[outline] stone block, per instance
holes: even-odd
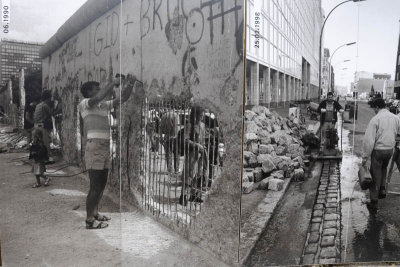
[[[326,221],[336,221],[338,217],[337,214],[325,214],[324,219]]]
[[[257,142],[259,138],[258,137],[256,133],[246,133],[245,136],[245,143],[253,142]]]
[[[322,217],[313,217],[311,220],[312,223],[321,223],[322,221]]]
[[[306,256],[305,254],[302,260],[302,264],[305,265],[310,265],[314,263],[315,254],[314,256],[314,254],[307,254]]]
[[[267,154],[261,154],[257,157],[258,163],[259,161],[262,165],[262,169],[264,173],[269,173],[276,169],[276,167],[274,163],[273,162],[273,158],[271,155]]]
[[[325,202],[325,198],[323,199],[317,199],[316,203],[319,204],[324,204]]]
[[[256,115],[256,113],[250,110],[246,110],[245,113],[245,120],[249,121],[253,120],[253,119]]]
[[[337,222],[335,221],[325,221],[323,225],[323,229],[326,229],[333,228],[337,227]]]
[[[327,203],[326,206],[328,208],[337,208],[338,204],[339,203]]]
[[[312,223],[311,226],[311,231],[309,232],[320,232],[320,223]]]
[[[254,182],[258,182],[262,180],[264,178],[263,175],[263,171],[261,167],[256,167],[258,168],[255,168],[252,174],[253,174]]]
[[[306,248],[304,253],[305,255],[310,254],[316,254],[316,253],[318,249],[318,244],[314,243],[315,244],[308,244]]]
[[[323,232],[323,236],[336,236],[337,232],[337,229],[335,228],[327,228],[329,229],[324,229]]]
[[[337,213],[337,209],[335,208],[326,208],[325,213],[326,214],[336,214]]]
[[[330,247],[335,245],[335,237],[333,236],[323,236],[321,240],[321,247]]]
[[[268,189],[268,185],[270,180],[274,178],[272,177],[269,177],[265,178],[262,180],[261,181],[258,188],[262,190],[266,190]]]
[[[336,248],[334,247],[324,247],[326,248],[322,248],[320,254],[320,258],[323,259],[335,259],[337,254]]]
[[[278,170],[274,171],[269,175],[272,176],[277,179],[284,179],[284,171],[282,170]]]
[[[332,259],[334,258],[330,259],[320,259],[318,263],[321,264],[325,265],[332,264],[336,263],[336,259]]]
[[[279,145],[275,150],[276,154],[279,155],[285,155],[287,150],[285,146]]]
[[[314,206],[314,210],[322,210],[324,207],[325,206],[321,204],[317,204],[315,205]]]
[[[243,174],[243,182],[253,182],[253,174],[252,172],[248,172],[244,171]]]
[[[337,198],[328,198],[327,201],[329,203],[336,203],[337,202]]]
[[[322,217],[324,212],[322,211],[324,210],[314,210],[312,216],[315,217]]]
[[[293,178],[296,180],[303,180],[304,178],[304,170],[301,168],[297,169],[294,170],[294,174]]]
[[[259,153],[259,147],[258,142],[251,142],[247,144],[247,150],[255,154],[256,155],[260,154]]]
[[[260,144],[258,148],[259,150],[259,154],[269,154],[273,152],[274,151],[274,147],[272,145],[268,144]]]
[[[245,194],[251,193],[255,188],[254,187],[254,183],[252,182],[245,182],[243,183],[242,184],[242,192]]]
[[[309,245],[311,243],[317,243],[319,240],[319,232],[312,232],[309,237],[308,241]]]
[[[279,179],[277,179],[273,178],[275,179],[270,179],[268,185],[268,190],[277,191],[281,191],[283,189],[284,181]]]

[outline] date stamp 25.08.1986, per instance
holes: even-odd
[[[2,31],[4,34],[8,34],[10,29],[10,0],[2,0],[1,8],[2,26]]]

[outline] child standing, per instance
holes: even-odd
[[[29,159],[33,159],[34,160],[32,168],[32,170],[36,178],[36,184],[33,185],[32,188],[36,188],[41,186],[40,176],[41,178],[42,176],[45,180],[44,185],[48,187],[50,179],[44,175],[45,170],[46,172],[45,162],[48,161],[48,152],[46,146],[44,145],[43,138],[43,134],[41,130],[36,128],[33,132],[33,141],[30,147],[30,152]]]

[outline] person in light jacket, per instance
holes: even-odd
[[[362,162],[363,167],[367,162],[368,158],[372,159],[370,167],[373,183],[369,190],[370,190],[370,201],[367,206],[371,212],[375,213],[378,209],[378,199],[386,198],[386,185],[387,167],[392,156],[396,141],[394,140],[399,132],[400,134],[400,118],[397,116],[389,112],[385,107],[385,101],[381,98],[374,99],[374,109],[376,114],[370,121],[368,125],[363,139]]]

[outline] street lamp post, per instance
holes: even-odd
[[[336,52],[341,48],[345,46],[350,46],[356,44],[356,42],[350,42],[352,43],[347,43],[342,45],[335,49],[331,56],[330,57],[328,66],[329,68],[329,83],[330,81],[331,83],[330,79],[331,71],[331,65],[332,59]],[[332,91],[333,91],[333,88],[331,88],[329,87],[330,83],[328,84],[328,91]],[[329,89],[329,88],[332,89],[330,90]]]
[[[318,102],[320,102],[321,92],[321,63],[322,45],[322,39],[324,27],[327,20],[332,12],[338,7],[348,2],[357,2],[366,1],[364,0],[346,0],[335,6],[328,14],[323,23],[321,30],[320,36],[319,51],[319,83]]]

